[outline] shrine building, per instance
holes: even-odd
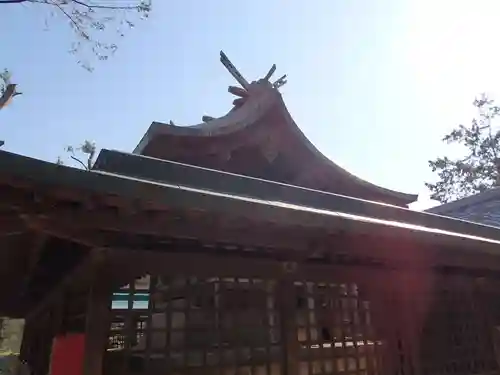
[[[352,175],[319,152],[294,122],[279,91],[287,77],[271,82],[275,66],[262,79],[249,83],[221,51],[221,61],[239,83],[228,90],[237,97],[230,112],[220,118],[204,117],[200,125],[179,126],[154,122],[132,153],[103,149],[90,172],[0,151],[1,218],[0,223],[0,315],[25,319],[20,358],[34,375],[211,375],[305,375],[328,374],[389,375],[500,374],[500,228],[406,209],[418,196],[386,189]]]

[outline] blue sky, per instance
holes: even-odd
[[[75,57],[67,53],[73,36],[63,16],[50,18],[48,31],[45,24],[48,14],[41,6],[2,5],[0,9],[0,66],[9,68],[24,95],[0,113],[1,139],[5,140],[7,150],[50,161],[64,155],[64,146],[92,139],[101,147],[132,151],[152,121],[173,121],[178,125],[199,123],[203,114],[221,116],[230,108],[232,97],[225,89],[234,81],[217,59],[219,50],[223,50],[249,81],[263,76],[273,63],[277,64],[276,76],[288,74],[288,83],[282,90],[288,109],[303,131],[322,152],[349,171],[378,185],[410,193],[421,193],[426,206],[424,182],[433,178],[426,161],[450,150],[439,141],[443,134],[461,122],[468,123],[473,113],[471,103],[477,93],[488,92],[494,96],[500,86],[500,57],[496,50],[497,20],[500,6],[495,1],[367,0],[282,1],[260,0],[237,2],[226,0],[155,0],[151,19],[140,23],[119,41],[119,49],[110,61],[96,64],[94,73],[88,73],[75,63]]]

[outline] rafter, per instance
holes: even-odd
[[[357,262],[364,260],[371,262],[385,262],[394,266],[410,265],[414,268],[427,268],[442,265],[453,267],[466,267],[478,269],[500,269],[500,260],[493,254],[478,252],[474,253],[451,251],[445,246],[427,246],[423,243],[401,237],[397,242],[394,238],[374,235],[356,236],[323,233],[311,230],[307,236],[305,229],[296,229],[273,227],[269,225],[259,228],[248,222],[241,222],[238,227],[224,227],[221,222],[211,222],[209,217],[193,217],[183,220],[171,213],[139,214],[118,218],[103,212],[88,212],[69,216],[55,213],[51,218],[32,218],[40,228],[48,233],[82,243],[88,246],[100,246],[117,247],[161,249],[168,246],[168,241],[179,239],[190,239],[201,244],[224,247],[224,243],[238,245],[241,252],[247,256],[262,257],[267,253],[284,260],[303,261],[304,257],[313,256],[317,253],[329,254],[335,261]],[[150,241],[141,240],[149,237]],[[73,221],[68,219],[73,216]]]

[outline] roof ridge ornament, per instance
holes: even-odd
[[[272,66],[264,78],[264,80],[269,81],[269,80],[272,76],[276,70],[276,64],[273,64]]]
[[[277,80],[272,84],[275,89],[278,89],[287,83],[287,75],[285,74]]]
[[[236,80],[245,90],[249,90],[248,89],[250,85],[248,82],[241,74],[238,70],[232,63],[222,50],[220,52],[220,61],[226,68],[229,72]]]
[[[276,70],[276,64],[273,64],[265,76],[261,79],[249,83],[245,78],[229,59],[225,53],[221,50],[220,53],[220,61],[233,77],[241,86],[229,86],[228,91],[237,97],[233,102],[233,108],[230,110],[233,111],[243,106],[251,94],[254,90],[250,90],[251,87],[260,86],[258,87],[267,89],[272,88],[277,90],[285,84],[287,83],[286,76],[285,74],[277,80],[271,83],[270,80]],[[215,117],[204,115],[201,120],[205,123],[215,120]]]
[[[220,61],[228,71],[243,88],[247,92],[250,86],[248,82],[238,70],[232,63],[224,52],[221,49],[220,54]],[[285,74],[277,80],[271,84],[273,88],[278,89],[287,83],[287,75]],[[261,79],[256,82],[265,81],[269,81],[271,77],[272,77],[276,70],[276,64],[273,64],[267,74]]]

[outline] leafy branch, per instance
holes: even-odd
[[[495,105],[492,100],[483,95],[473,101],[473,105],[478,109],[478,118],[474,118],[469,126],[460,125],[441,139],[448,144],[459,144],[465,152],[458,158],[440,157],[429,162],[432,171],[437,173],[438,182],[425,184],[431,193],[431,199],[444,203],[482,192],[500,184],[500,130],[495,127],[494,119],[500,114],[500,107]]]

